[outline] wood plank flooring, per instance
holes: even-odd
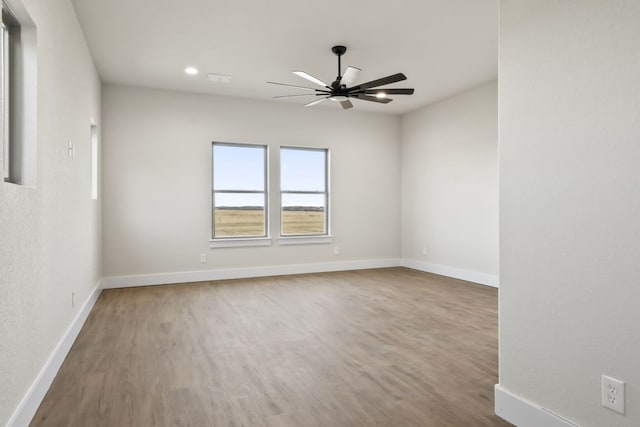
[[[382,269],[108,290],[102,293],[30,426],[245,426],[250,427],[417,426],[510,426],[493,414],[493,386],[497,381],[497,290],[456,280],[402,268]]]

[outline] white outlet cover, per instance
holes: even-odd
[[[624,415],[625,413],[625,382],[603,375],[602,376],[602,405],[605,407]]]

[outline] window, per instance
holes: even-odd
[[[35,187],[37,163],[36,159],[37,153],[36,139],[37,129],[37,34],[35,26],[18,0],[7,0],[11,7],[2,2],[2,32],[0,45],[2,50],[2,102],[3,128],[2,142],[3,160],[3,181]]]
[[[213,142],[213,239],[267,237],[267,146],[255,145],[221,143]]]
[[[97,126],[92,124],[90,130],[91,154],[91,196],[93,200],[98,200],[98,161],[99,159]]]
[[[4,180],[8,182],[20,183],[20,165],[19,146],[16,140],[16,134],[13,124],[16,107],[16,95],[15,90],[16,82],[15,67],[17,46],[19,46],[20,32],[20,25],[13,15],[8,11],[7,7],[3,4],[2,15],[2,103],[3,125],[3,168]]]
[[[329,234],[329,217],[328,168],[328,150],[321,149],[282,147],[280,151],[281,179],[281,236],[320,236]]]

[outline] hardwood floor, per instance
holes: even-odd
[[[293,426],[298,427],[365,426],[510,426],[493,414],[493,386],[497,381],[497,289],[402,268],[382,269],[108,290],[104,290],[33,420],[31,426]]]

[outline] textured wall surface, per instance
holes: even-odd
[[[104,87],[103,101],[105,150],[104,189],[104,262],[105,276],[114,276],[260,266],[394,258],[400,256],[399,213],[399,121],[399,117],[348,110],[303,108],[293,105],[109,85]],[[270,208],[273,244],[268,247],[208,249],[211,226],[211,141],[267,144],[270,151]],[[279,220],[279,173],[278,152],[279,146],[304,146],[330,149],[331,186],[330,191],[333,244],[278,246]],[[199,264],[199,253],[208,253],[208,264]],[[333,255],[333,245],[340,245],[340,256]]]
[[[498,272],[498,145],[497,122],[497,82],[492,82],[421,109],[402,117],[401,135],[402,215],[402,258],[497,276]]]
[[[640,309],[640,54],[640,3],[636,0],[545,0],[513,1],[501,1],[499,104],[500,160],[500,385],[510,392],[586,427],[640,426]],[[627,413],[625,417],[601,406],[601,378],[603,373],[626,382]]]
[[[100,203],[91,199],[90,174],[90,124],[92,119],[100,126],[100,82],[70,2],[66,0],[35,1],[24,0],[23,5],[38,28],[38,63],[37,180],[34,189],[0,182],[0,426],[6,423],[74,317],[101,277]],[[68,140],[75,144],[75,159],[70,159],[67,155]],[[75,292],[75,308],[71,304],[71,292]]]

